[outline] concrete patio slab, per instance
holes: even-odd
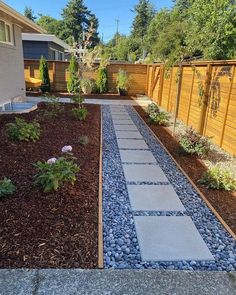
[[[125,176],[127,182],[168,182],[168,180],[165,175],[161,168],[157,165],[141,164],[123,164],[123,168]]]
[[[148,149],[148,147],[144,140],[140,139],[141,140],[137,139],[117,139],[119,149]]]
[[[156,163],[156,160],[153,155],[151,151],[135,150],[120,150],[121,161],[124,163]]]
[[[118,131],[138,131],[138,128],[134,125],[114,125],[114,129]]]
[[[194,260],[214,260],[214,258],[198,231],[194,224],[189,216],[134,216],[134,218],[141,254],[143,261],[171,261]]]
[[[118,138],[125,139],[143,139],[143,138],[140,132],[132,131],[115,131],[117,138],[120,139]]]
[[[112,114],[112,118],[114,119],[125,120],[131,120],[131,117],[127,114],[121,113],[123,114]]]
[[[144,210],[145,211],[185,211],[185,208],[176,193],[171,185],[128,185],[127,187],[130,200],[132,209],[138,211]]]
[[[115,124],[119,124],[128,125],[126,124],[130,125],[128,124],[134,125],[133,121],[130,119],[113,119],[113,123]]]

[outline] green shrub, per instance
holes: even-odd
[[[79,143],[82,145],[88,145],[89,143],[89,137],[86,135],[82,135],[79,139]]]
[[[200,180],[198,182],[207,186],[207,188],[221,190],[232,191],[236,191],[236,181],[230,172],[230,171],[222,169],[217,166],[211,167],[208,171],[204,172]]]
[[[14,184],[13,184],[11,180],[5,177],[4,176],[3,180],[0,180],[0,199],[6,196],[7,195],[13,194],[16,190],[16,188]]]
[[[80,87],[82,91],[84,94],[88,94],[92,93],[93,89],[94,91],[95,84],[94,86],[95,82],[93,80],[86,78],[82,78],[80,81]]]
[[[9,138],[13,140],[26,141],[35,141],[39,139],[40,135],[40,124],[36,121],[34,121],[30,123],[28,123],[24,120],[19,118],[15,118],[15,123],[10,123],[6,124],[6,127]]]
[[[46,98],[47,105],[47,109],[43,111],[43,116],[47,118],[55,118],[59,116],[64,110],[64,106],[59,102],[59,98],[56,97],[52,95],[48,95],[44,98]]]
[[[152,103],[148,105],[146,113],[147,111],[148,115],[149,115],[153,113],[157,113],[161,111],[160,110],[158,106],[154,103]]]
[[[199,156],[205,156],[209,153],[210,149],[210,143],[209,138],[205,137],[204,137],[199,134],[191,127],[186,129],[185,133],[179,136],[179,142],[181,149],[182,152],[192,155],[195,154]]]
[[[42,80],[42,85],[41,83],[40,89],[44,92],[49,92],[50,90],[50,82],[48,66],[46,59],[42,56],[41,57],[39,66],[40,80]]]
[[[77,93],[79,89],[78,69],[78,64],[74,55],[72,55],[70,59],[70,62],[68,70],[69,72],[69,77],[67,83],[67,89],[69,93]]]
[[[152,124],[156,124],[164,126],[167,126],[169,123],[170,117],[168,113],[160,111],[161,112],[154,112],[149,115],[149,122]]]
[[[119,94],[125,94],[127,91],[129,87],[129,78],[127,72],[125,70],[119,69],[119,72],[118,72],[116,81],[117,85],[117,89]]]
[[[41,186],[44,192],[46,193],[58,190],[64,183],[69,183],[73,184],[76,180],[76,174],[79,173],[80,169],[79,165],[76,164],[73,157],[68,157],[64,156],[66,157],[61,157],[57,159],[55,158],[50,159],[46,162],[38,161],[35,165],[38,171],[38,173],[36,176],[35,184]]]
[[[98,73],[96,83],[97,89],[99,93],[104,93],[108,91],[108,80],[107,71],[105,67],[101,67],[98,69]]]
[[[81,108],[73,108],[72,111],[73,115],[76,119],[81,121],[86,119],[87,115],[88,115],[88,111],[87,108],[83,107]]]
[[[75,104],[79,104],[77,105],[81,108],[84,102],[84,98],[80,95],[78,94],[74,96],[71,98],[71,101]]]

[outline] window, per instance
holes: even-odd
[[[0,20],[0,42],[4,43],[11,44],[13,43],[12,32],[12,25],[9,24],[2,20]]]
[[[63,61],[64,59],[63,52],[59,52],[58,55],[58,60]]]

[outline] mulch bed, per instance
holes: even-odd
[[[11,179],[17,187],[17,191],[0,202],[0,268],[93,268],[97,267],[98,257],[98,204],[100,133],[100,106],[94,105],[87,105],[89,114],[85,122],[76,121],[71,115],[72,105],[67,104],[63,113],[56,118],[40,120],[41,128],[41,138],[36,142],[12,142],[7,137],[4,126],[7,122],[13,122],[16,115],[0,115],[0,180],[5,176]],[[40,187],[36,187],[33,183],[36,170],[33,163],[61,155],[61,148],[65,145],[73,146],[73,152],[81,169],[76,182],[74,186],[67,184],[56,192],[45,194]],[[41,118],[41,112],[48,107],[44,104],[40,104],[39,109],[30,113],[16,116],[27,120],[31,120],[37,117]],[[81,135],[88,135],[90,141],[88,145],[84,146],[78,142]]]
[[[201,177],[203,173],[207,168],[201,160],[196,157],[192,156],[180,155],[179,150],[179,145],[176,139],[171,135],[169,130],[162,126],[155,125],[149,124],[148,120],[148,116],[141,106],[136,106],[134,107],[139,114],[149,126],[167,149],[174,158],[182,168],[188,175],[199,189],[205,196],[211,204],[221,216],[224,220],[231,228],[236,235],[236,193],[223,191],[213,190],[208,189],[202,185],[197,182]]]

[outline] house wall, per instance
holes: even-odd
[[[24,58],[27,59],[40,59],[42,55],[43,56],[47,59],[49,59],[49,49],[48,42],[38,41],[25,41],[24,39],[23,44],[23,50]]]
[[[64,53],[64,48],[61,46],[52,42],[49,42],[48,45],[48,49],[49,53],[48,60],[54,60],[53,55],[51,54],[53,54],[51,49],[53,49],[57,51],[59,51],[63,53]]]
[[[14,45],[9,45],[0,43],[0,105],[14,98],[23,98],[25,95],[24,66],[23,54],[22,45],[21,32],[21,28],[13,24]]]

